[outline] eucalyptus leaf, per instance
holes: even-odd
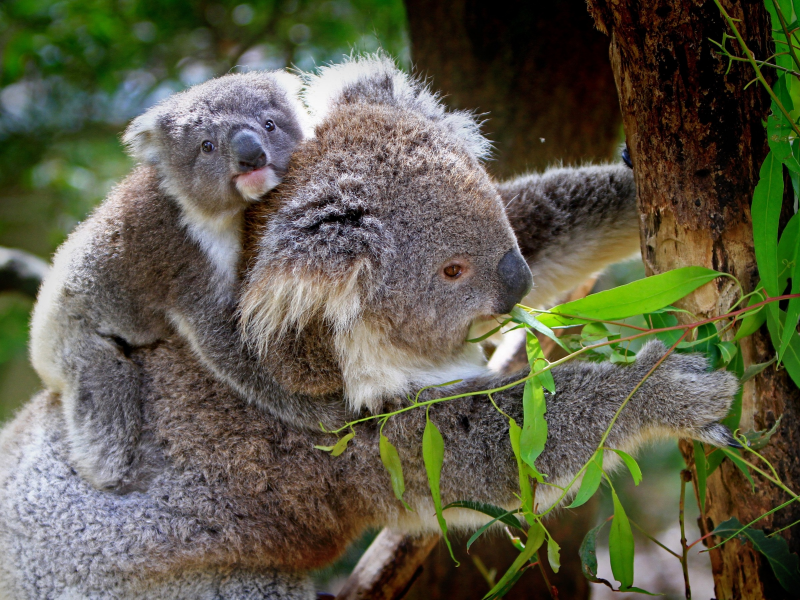
[[[737,534],[742,541],[750,541],[755,549],[766,557],[773,571],[781,586],[790,593],[796,593],[800,587],[800,559],[797,554],[791,553],[785,539],[779,535],[769,537],[765,535],[763,531],[749,527],[745,528],[737,518],[734,517],[718,525],[712,533],[724,538]]]
[[[603,521],[602,523],[589,531],[585,536],[579,549],[579,555],[581,559],[581,567],[584,577],[589,581],[593,583],[601,583],[607,586],[613,590],[611,583],[604,579],[597,577],[598,566],[596,550],[597,537],[600,531],[605,525],[607,521]]]
[[[622,590],[633,585],[634,575],[634,541],[630,523],[615,491],[612,488],[612,497],[614,509],[614,515],[609,536],[609,550],[612,573],[619,583]]]
[[[551,567],[554,573],[558,573],[560,566],[560,547],[554,539],[550,536],[548,536],[547,544],[547,548],[548,560]]]
[[[379,441],[379,449],[382,462],[390,475],[393,491],[397,499],[401,501],[406,509],[413,512],[413,509],[407,504],[403,498],[405,487],[402,466],[398,452],[395,446],[390,442],[386,436],[381,433]]]
[[[546,409],[544,390],[537,376],[527,380],[523,392],[523,409],[524,419],[520,441],[520,452],[522,460],[531,467],[535,468],[535,461],[544,449],[547,437],[547,422],[544,417]]]
[[[524,324],[544,335],[553,341],[559,346],[569,353],[570,351],[559,338],[554,331],[542,323],[533,315],[516,305],[512,310],[510,314],[513,320]]]
[[[748,381],[760,373],[764,370],[771,365],[777,361],[777,355],[770,360],[763,363],[760,363],[748,366],[740,379],[740,383],[744,384],[744,383]]]
[[[659,329],[676,326],[678,323],[678,319],[674,314],[664,312],[660,313],[652,313],[645,315],[646,321],[655,329]],[[658,339],[668,347],[670,347],[676,343],[683,333],[681,330],[672,330],[654,334]]]
[[[526,339],[526,351],[530,366],[533,372],[539,371],[550,364],[546,359],[536,336],[530,332],[527,332]],[[536,376],[541,385],[551,393],[555,393],[555,384],[552,372],[549,370],[543,372]]]
[[[496,517],[478,529],[469,539],[466,545],[468,551],[475,541],[491,527],[499,522],[503,523],[510,527],[520,528],[519,522],[512,516],[516,511],[512,510],[504,513]],[[444,508],[449,508],[454,507],[453,505],[459,503],[452,503]]]
[[[519,578],[520,571],[529,561],[543,543],[545,538],[545,531],[543,526],[537,521],[530,527],[525,548],[517,557],[503,576],[484,598],[484,600],[488,600],[502,597]]]
[[[772,427],[766,430],[762,430],[756,431],[752,430],[748,431],[743,434],[748,442],[748,447],[753,450],[760,450],[768,445],[772,436],[778,431],[783,415],[780,415]]]
[[[738,351],[737,347],[733,342],[724,341],[715,345],[720,353],[722,360],[724,365],[728,365],[733,359]]]
[[[684,267],[656,275],[554,307],[549,314],[539,315],[539,321],[550,327],[557,325],[566,325],[595,320],[617,320],[655,311],[669,305],[723,274],[705,267]],[[572,315],[578,318],[563,317],[558,315]]]
[[[780,212],[783,199],[783,175],[782,164],[773,151],[769,152],[761,167],[759,181],[755,189],[751,206],[754,246],[760,276],[767,292],[771,296],[776,296],[780,294],[778,287],[778,254],[775,242],[778,238]]]
[[[697,488],[697,494],[700,504],[701,515],[705,515],[705,508],[707,488],[707,484],[708,466],[703,445],[694,439],[693,443],[694,457],[696,468],[696,476],[695,480]]]
[[[532,491],[529,479],[527,466],[522,459],[520,449],[520,441],[522,430],[517,424],[514,419],[509,419],[509,436],[512,448],[518,467],[518,473],[520,488],[520,496],[523,510],[527,513],[532,513],[533,509],[532,502]],[[540,474],[536,479],[543,481]]]
[[[423,458],[436,513],[437,519],[445,541],[453,561],[459,566],[460,564],[455,557],[447,534],[448,528],[442,512],[440,489],[440,481],[444,452],[444,443],[440,432],[433,422],[427,418],[423,436]]]
[[[751,474],[750,473],[747,463],[736,451],[728,448],[719,448],[739,469],[745,476],[750,483],[753,492],[755,492],[755,483]]]
[[[629,470],[635,484],[637,487],[642,480],[642,472],[636,460],[630,454],[618,449],[612,449],[615,453],[619,455]]]
[[[576,508],[586,503],[594,494],[597,490],[602,480],[603,449],[601,448],[592,456],[584,473],[579,490],[574,500],[567,508]]]

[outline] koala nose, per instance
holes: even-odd
[[[511,249],[501,259],[497,268],[499,279],[504,288],[499,301],[498,314],[509,313],[513,308],[530,290],[532,286],[532,274],[525,261],[517,249]]]
[[[244,129],[236,133],[231,140],[231,146],[233,155],[237,163],[238,170],[242,172],[248,172],[262,168],[267,164],[267,158],[266,153],[259,137],[252,131]]]

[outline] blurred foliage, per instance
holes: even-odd
[[[3,0],[0,4],[0,245],[25,249],[45,258],[132,167],[118,140],[126,122],[168,94],[232,70],[271,69],[293,66],[307,71],[352,51],[372,51],[383,48],[407,65],[409,58],[404,7],[401,0],[254,0],[248,3],[177,0]],[[26,399],[39,383],[26,362],[27,325],[31,301],[14,295],[0,295],[0,420],[9,417],[11,408]]]

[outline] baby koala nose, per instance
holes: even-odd
[[[519,251],[515,248],[508,251],[499,262],[497,269],[500,282],[503,287],[499,301],[497,314],[505,314],[510,312],[518,302],[522,300],[532,287],[532,273]]]
[[[232,152],[237,163],[237,167],[239,171],[244,173],[259,169],[263,167],[267,164],[267,158],[266,153],[260,139],[254,131],[244,129],[237,132],[233,137],[231,141]]]

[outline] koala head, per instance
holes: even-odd
[[[178,199],[186,208],[214,217],[230,211],[240,211],[244,204],[258,199],[279,183],[285,173],[292,152],[308,131],[307,116],[298,96],[300,79],[283,71],[227,75],[201,84],[166,99],[133,121],[122,138],[133,157],[158,168],[166,192]]]
[[[248,339],[257,345],[267,361],[276,341],[305,327],[311,320],[322,319],[332,337],[350,407],[377,409],[384,398],[415,391],[419,387],[484,374],[486,364],[478,347],[465,341],[474,320],[508,312],[531,288],[531,274],[521,255],[495,186],[479,161],[488,146],[469,114],[447,112],[427,89],[398,70],[390,60],[379,56],[356,59],[327,69],[309,83],[307,95],[316,119],[315,137],[301,145],[295,153],[285,183],[275,192],[277,208],[266,219],[242,304],[242,319]]]

